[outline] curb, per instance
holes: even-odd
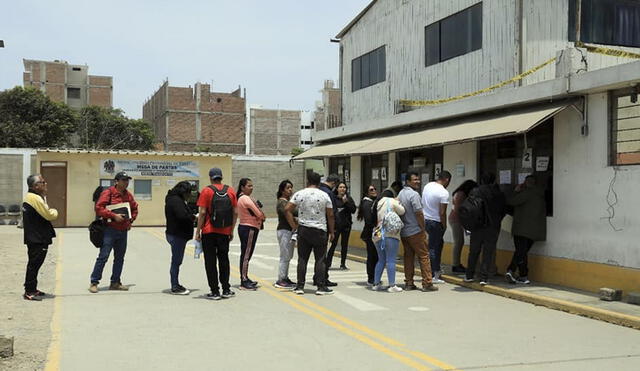
[[[563,300],[546,297],[514,289],[510,290],[504,289],[490,284],[485,286],[475,283],[466,283],[460,278],[449,275],[442,275],[441,277],[445,282],[488,293],[544,307],[594,319],[636,329],[640,329],[640,317],[592,307]],[[360,262],[366,262],[366,258],[351,254],[347,254],[347,259]],[[404,266],[396,262],[396,270],[404,272]],[[417,274],[421,273],[419,269],[415,269]]]

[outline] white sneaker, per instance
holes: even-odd
[[[371,289],[374,291],[382,291],[382,285],[380,284],[374,284]]]
[[[481,280],[480,280],[479,284],[482,286],[486,286],[488,284],[488,280],[483,279]]]
[[[467,283],[471,283],[475,281],[474,280],[473,278],[466,278],[466,276],[463,280],[463,282]]]
[[[388,292],[393,293],[398,292],[402,292],[403,290],[402,288],[396,285],[392,286],[390,286],[387,290]]]
[[[443,280],[438,278],[434,278],[433,280],[432,278],[432,283],[435,284],[442,284],[447,283]]]

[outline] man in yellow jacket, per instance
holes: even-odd
[[[51,222],[57,219],[58,215],[57,210],[49,207],[46,200],[47,190],[47,184],[43,177],[39,174],[31,175],[27,178],[27,183],[29,190],[25,196],[23,202],[22,207],[24,234],[24,242],[27,246],[28,252],[28,261],[24,283],[25,291],[23,298],[26,300],[39,301],[48,295],[37,289],[37,276],[47,254],[48,248],[56,234]]]

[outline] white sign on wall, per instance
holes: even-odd
[[[527,148],[523,154],[522,163],[522,168],[524,169],[528,169],[532,168],[533,158],[532,154],[533,150],[532,148]]]
[[[549,157],[547,156],[540,156],[536,158],[536,171],[547,171],[549,163]]]
[[[197,163],[193,161],[179,161],[175,162],[169,161],[155,161],[133,160],[114,160],[109,159],[105,160],[101,160],[100,171],[101,176],[112,177],[118,172],[125,171],[128,175],[133,177],[140,176],[157,176],[180,177],[199,177],[199,167]]]

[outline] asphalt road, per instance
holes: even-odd
[[[232,282],[236,297],[219,301],[205,300],[208,290],[202,259],[196,261],[188,248],[181,271],[181,283],[193,291],[189,296],[168,295],[170,250],[162,228],[136,228],[130,233],[122,283],[132,286],[128,292],[106,291],[112,263],[107,263],[99,294],[88,293],[89,277],[97,252],[89,243],[86,229],[60,229],[55,306],[52,325],[53,341],[49,350],[47,370],[301,370],[402,370],[406,369],[511,370],[640,370],[640,331],[630,329],[447,284],[440,285],[440,291],[431,293],[415,291],[398,293],[374,292],[367,289],[364,264],[349,261],[349,271],[331,271],[331,279],[339,284],[333,296],[315,296],[310,285],[305,296],[298,296],[271,287],[276,276],[279,252],[273,222],[259,236],[256,251],[250,265],[250,276],[262,284],[255,293],[238,290],[239,243],[236,236],[231,246]],[[313,257],[309,265],[307,282],[311,281]],[[290,276],[295,280],[295,255]],[[397,281],[402,282],[403,274],[399,273]]]

